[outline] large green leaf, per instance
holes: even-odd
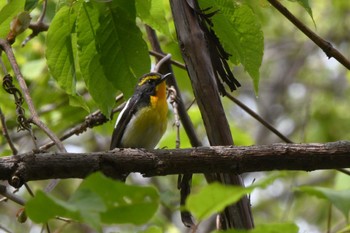
[[[68,215],[75,215],[77,210],[74,206],[70,205],[66,202],[60,200],[56,198],[49,194],[43,192],[40,190],[36,192],[35,197],[31,199],[27,202],[25,207],[27,215],[35,222],[40,223],[44,223],[56,216],[67,216],[67,213],[71,213]]]
[[[307,194],[315,196],[319,198],[327,200],[331,203],[343,213],[346,219],[348,219],[350,207],[350,190],[335,190],[327,188],[319,187],[304,186],[299,188],[296,190]]]
[[[81,184],[80,188],[88,189],[99,195],[103,200],[108,209],[101,214],[101,218],[104,223],[125,223],[142,224],[148,221],[153,216],[157,209],[159,204],[159,195],[153,187],[143,187],[123,184],[125,183],[115,181],[100,174],[101,173],[96,173],[88,178]]]
[[[12,0],[8,2],[8,4],[3,7],[0,12],[0,38],[6,38],[6,37],[10,30],[10,24],[13,19],[16,15],[24,10],[25,2],[27,1],[23,0]]]
[[[117,90],[121,90],[127,98],[133,93],[137,78],[150,70],[150,62],[147,47],[135,22],[135,7],[133,1],[124,1],[102,2],[84,2],[79,12],[77,20],[77,36],[79,64],[84,80],[91,95],[104,114],[108,116],[115,102],[114,100]]]
[[[73,101],[69,102],[76,106],[80,106],[89,111],[88,107],[81,96],[78,95],[76,89],[76,84],[78,72],[77,64],[75,56],[76,50],[76,40],[75,27],[77,15],[77,11],[80,5],[76,3],[73,7],[63,6],[57,13],[52,21],[47,34],[46,45],[47,46],[46,55],[47,62],[50,72],[60,86],[70,97]]]
[[[166,35],[171,36],[170,32],[166,18],[166,14],[164,1],[162,0],[136,0],[136,7],[137,15],[142,21],[150,26],[154,29]]]
[[[78,56],[79,64],[81,72],[87,88],[90,94],[102,112],[107,116],[109,116],[112,108],[115,103],[116,89],[106,77],[104,73],[102,65],[100,63],[100,55],[97,51],[96,46],[96,32],[99,25],[99,19],[100,13],[99,9],[89,2],[84,2],[78,13],[76,30],[77,32]]]
[[[37,192],[34,198],[28,201],[26,205],[26,211],[29,217],[34,221],[39,223],[43,223],[57,216],[67,217],[87,224],[100,231],[103,223],[113,224],[114,223],[121,223],[144,224],[155,214],[159,204],[159,195],[153,187],[143,187],[128,185],[118,181],[113,180],[104,176],[100,173],[95,173],[86,178],[68,201],[61,200],[41,191]]]
[[[146,43],[142,38],[141,32],[136,25],[136,14],[134,1],[126,0],[120,0],[118,1],[113,1],[105,4],[105,8],[102,9],[99,20],[100,25],[96,33],[96,43],[99,53],[101,54],[100,61],[103,67],[104,72],[107,78],[117,89],[122,91],[126,97],[131,96],[138,77],[150,71],[150,60]]]
[[[282,233],[280,232],[287,233],[298,233],[298,229],[299,230],[297,225],[293,223],[274,223],[272,224],[263,224],[255,226],[255,228],[250,230],[238,230],[218,231],[213,232],[215,233]]]
[[[65,6],[58,11],[50,25],[47,35],[46,45],[47,45],[46,55],[47,61],[48,66],[52,75],[56,80],[60,86],[62,88],[69,94],[75,93],[76,72],[73,53],[72,42],[72,34],[74,30],[76,18],[76,9]]]
[[[195,194],[189,196],[186,203],[186,208],[191,211],[198,220],[202,220],[207,218],[211,216],[212,214],[217,213],[224,209],[228,205],[236,202],[243,196],[251,191],[251,189],[241,187],[237,186],[226,186],[219,183],[211,183],[202,189],[199,193]]]
[[[211,183],[195,194],[191,194],[188,198],[186,202],[186,209],[190,211],[198,220],[202,220],[207,218],[216,213],[220,212],[227,206],[236,202],[245,195],[251,192],[256,188],[264,188],[278,177],[281,175],[279,174],[274,174],[264,179],[249,187],[235,186],[229,186],[218,183]]]
[[[214,5],[212,1],[206,0],[202,0],[201,9],[212,7],[211,11],[219,10],[213,17],[214,30],[223,46],[226,51],[231,54],[230,61],[236,64],[241,63],[249,74],[253,79],[255,89],[258,93],[259,79],[260,76],[259,71],[262,61],[264,48],[264,42],[263,33],[261,29],[260,21],[250,7],[245,4],[237,4],[233,1],[227,0],[215,1]]]

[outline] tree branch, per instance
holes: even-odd
[[[21,72],[18,65],[10,44],[6,40],[0,39],[0,47],[6,54],[14,72],[18,82],[23,92],[24,96],[24,98],[28,106],[32,118],[32,122],[45,132],[48,137],[56,144],[58,149],[62,152],[66,152],[66,150],[63,144],[55,134],[41,121],[34,106],[33,102],[29,93],[29,91],[25,81]]]
[[[273,7],[274,7],[282,14],[300,30],[317,45],[323,50],[328,57],[329,58],[333,57],[334,58],[340,63],[348,69],[350,70],[350,61],[341,54],[338,50],[333,47],[331,43],[325,40],[319,36],[311,30],[298,19],[281,4],[280,1],[276,0],[268,0]]]
[[[322,169],[333,169],[350,167],[350,141],[339,141],[323,144],[319,143],[305,144],[277,144],[257,146],[224,146],[202,147],[186,149],[156,150],[132,149],[116,149],[112,151],[88,153],[43,153],[29,152],[24,154],[0,158],[0,180],[7,180],[16,187],[27,181],[62,178],[83,178],[96,171],[100,171],[112,177],[120,173],[141,172],[145,177],[152,176],[191,173],[234,173],[239,174],[247,172],[279,170],[295,170],[310,171]],[[15,176],[17,184],[14,185],[12,181]]]
[[[217,69],[216,62],[221,64],[222,60],[216,51],[216,46],[222,46],[217,44],[213,47],[209,38],[214,35],[208,35],[209,30],[205,30],[205,24],[200,17],[197,0],[188,1],[184,0],[170,0],[170,4],[181,52],[187,68],[198,107],[199,107],[210,145],[214,146],[221,145],[233,145],[233,141],[226,116],[220,99],[219,92],[221,85],[216,76]],[[243,196],[240,201],[233,205],[228,206],[221,215],[220,221],[223,229],[236,228],[247,229],[251,229],[254,225],[249,202],[247,196]],[[219,181],[226,184],[232,184],[244,186],[243,181],[240,176],[227,173],[213,174],[205,173],[207,181]]]

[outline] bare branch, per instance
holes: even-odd
[[[155,72],[159,72],[160,69],[162,65],[171,59],[171,54],[167,54],[167,55],[163,57],[163,58],[159,60],[153,70]]]
[[[11,192],[8,191],[6,186],[0,184],[0,195],[1,195],[9,199],[10,200],[11,200],[20,205],[24,206],[25,204],[25,200],[24,200],[20,197],[16,195]]]
[[[5,138],[13,154],[16,155],[18,151],[17,150],[12,141],[11,138],[8,133],[5,117],[1,109],[1,106],[0,109],[0,118],[2,129],[3,135]]]
[[[44,131],[57,146],[60,151],[62,152],[66,152],[66,150],[62,143],[56,135],[41,121],[36,111],[32,100],[30,96],[29,91],[22,74],[20,70],[15,57],[12,50],[11,46],[6,40],[0,39],[0,45],[2,49],[3,50],[4,50],[6,54],[18,81],[19,84],[24,94],[24,97],[28,106],[32,118],[32,122]]]
[[[149,54],[157,58],[157,59],[161,59],[166,56],[167,55],[165,55],[162,53],[160,53],[156,51],[149,51]],[[174,65],[182,69],[186,70],[186,66],[183,64],[179,62],[172,59],[170,59],[170,62]]]
[[[350,61],[346,58],[338,50],[333,47],[331,43],[325,40],[312,31],[304,24],[299,20],[281,4],[279,0],[268,0],[270,3],[272,5],[291,22],[308,37],[317,45],[323,50],[328,57],[329,58],[333,57],[334,58],[348,69],[350,70]]]
[[[78,135],[86,131],[87,129],[95,127],[103,124],[109,121],[110,119],[105,116],[100,110],[97,111],[87,116],[82,123],[79,124],[66,131],[60,138],[61,142],[69,138],[74,135]],[[40,150],[46,150],[53,146],[54,145],[53,141],[48,143],[40,147]],[[125,104],[126,103],[122,103],[122,104],[115,108],[112,112],[112,114],[113,114],[120,111],[124,108]],[[122,98],[122,94],[116,98],[120,99]]]

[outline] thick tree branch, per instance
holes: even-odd
[[[222,61],[216,50],[219,44],[213,45],[210,39],[213,35],[209,33],[209,30],[205,28],[205,24],[200,17],[200,11],[198,5],[197,0],[188,1],[184,0],[174,1],[176,0],[170,0],[170,3],[176,31],[182,55],[186,65],[198,106],[199,107],[210,145],[214,146],[221,145],[233,145],[233,141],[226,116],[219,96],[220,82],[217,82],[216,76],[217,68],[216,63],[221,63]],[[251,229],[254,225],[248,198],[245,195],[241,200],[234,205],[228,206],[221,215],[220,222],[223,229],[236,228],[247,229]],[[226,184],[232,184],[244,186],[243,181],[240,176],[228,173],[213,174],[205,173],[207,181],[219,181]]]
[[[24,181],[60,178],[83,178],[95,171],[100,171],[112,177],[120,173],[139,172],[146,176],[151,176],[190,173],[234,173],[238,174],[246,172],[280,170],[298,170],[309,171],[323,169],[330,169],[350,167],[350,141],[339,141],[325,144],[318,143],[308,144],[277,144],[257,146],[226,146],[202,147],[187,149],[155,150],[133,149],[116,149],[112,151],[88,153],[39,153],[31,152],[15,156],[1,157],[0,162],[0,180],[8,180],[13,186],[20,186]],[[18,183],[14,185],[13,180]]]

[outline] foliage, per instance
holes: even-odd
[[[102,223],[122,223],[143,224],[150,220],[156,211],[159,203],[159,196],[156,190],[151,187],[143,187],[128,185],[108,178],[99,173],[95,173],[85,179],[67,201],[63,201],[41,191],[38,191],[35,196],[26,205],[26,211],[29,217],[35,222],[40,223],[44,223],[56,216],[60,216],[87,223],[92,227],[102,232]],[[52,207],[47,211],[43,211],[47,205]]]
[[[44,22],[49,24],[49,32],[42,32],[22,47],[21,43],[32,31],[28,29],[18,36],[13,46],[17,61],[29,87],[30,94],[42,120],[58,135],[78,124],[91,112],[99,109],[108,116],[115,105],[115,94],[122,92],[127,98],[131,95],[138,77],[151,69],[151,60],[148,54],[150,47],[144,27],[146,23],[157,31],[162,48],[167,53],[172,53],[172,58],[183,63],[172,20],[170,6],[168,0],[60,1],[48,1]],[[238,1],[218,0],[212,6],[212,1],[200,0],[200,4],[206,13],[217,12],[212,16],[213,28],[224,48],[230,55],[230,65],[242,85],[236,96],[283,133],[296,142],[324,142],[338,140],[350,140],[348,86],[350,73],[332,59],[328,60],[325,55],[289,22],[265,1],[242,0]],[[111,180],[98,173],[81,181],[66,179],[50,194],[43,192],[45,181],[33,181],[28,184],[36,192],[33,199],[22,188],[18,194],[27,200],[26,212],[31,220],[23,224],[13,222],[18,206],[11,202],[0,202],[0,227],[6,227],[15,232],[29,232],[33,223],[43,223],[49,220],[50,226],[54,230],[63,228],[65,232],[84,232],[86,228],[111,232],[185,232],[182,224],[174,219],[179,218],[179,196],[176,187],[176,177],[158,177],[150,179],[141,179],[134,174],[127,181],[138,185],[126,185]],[[320,171],[311,173],[292,172],[274,177],[271,185],[265,186],[258,182],[246,188],[236,187],[227,187],[217,184],[206,185],[203,176],[194,175],[192,193],[185,206],[197,217],[199,230],[212,230],[206,227],[212,220],[210,216],[221,210],[228,204],[236,202],[241,195],[250,193],[256,227],[253,231],[227,231],[239,232],[299,232],[325,232],[329,221],[332,232],[346,232],[349,208],[348,193],[349,187],[338,189],[339,184],[348,184],[348,177],[342,177],[334,171]],[[345,54],[350,54],[350,48],[347,33],[350,29],[348,24],[350,3],[342,0],[324,1],[290,0],[281,2],[310,28],[317,24],[317,33],[328,40]],[[222,98],[234,140],[239,145],[266,144],[281,141],[227,99]],[[42,1],[34,0],[0,1],[0,38],[7,38],[12,20],[28,11],[34,24],[42,12]],[[114,123],[112,121],[70,139],[64,143],[70,152],[107,150]],[[28,133],[17,131],[15,106],[12,97],[0,90],[1,109],[5,116],[10,135],[21,152],[34,150]],[[207,140],[200,113],[195,103],[187,72],[178,68],[173,68],[187,107],[192,105],[188,112],[204,145]],[[173,118],[169,116],[168,132],[158,146],[174,148],[176,135],[173,125]],[[246,184],[265,178],[265,173],[252,173],[245,176]],[[0,137],[0,156],[12,155],[5,139]],[[47,143],[47,137],[38,128],[32,127],[39,145]],[[182,128],[180,135],[182,147],[189,147],[190,143]],[[59,215],[77,221],[66,224],[52,218]],[[1,57],[7,70],[14,74],[3,52]],[[329,204],[335,206],[337,210],[329,217]],[[120,206],[115,203],[126,204],[121,215]],[[309,198],[315,196],[328,201]]]

